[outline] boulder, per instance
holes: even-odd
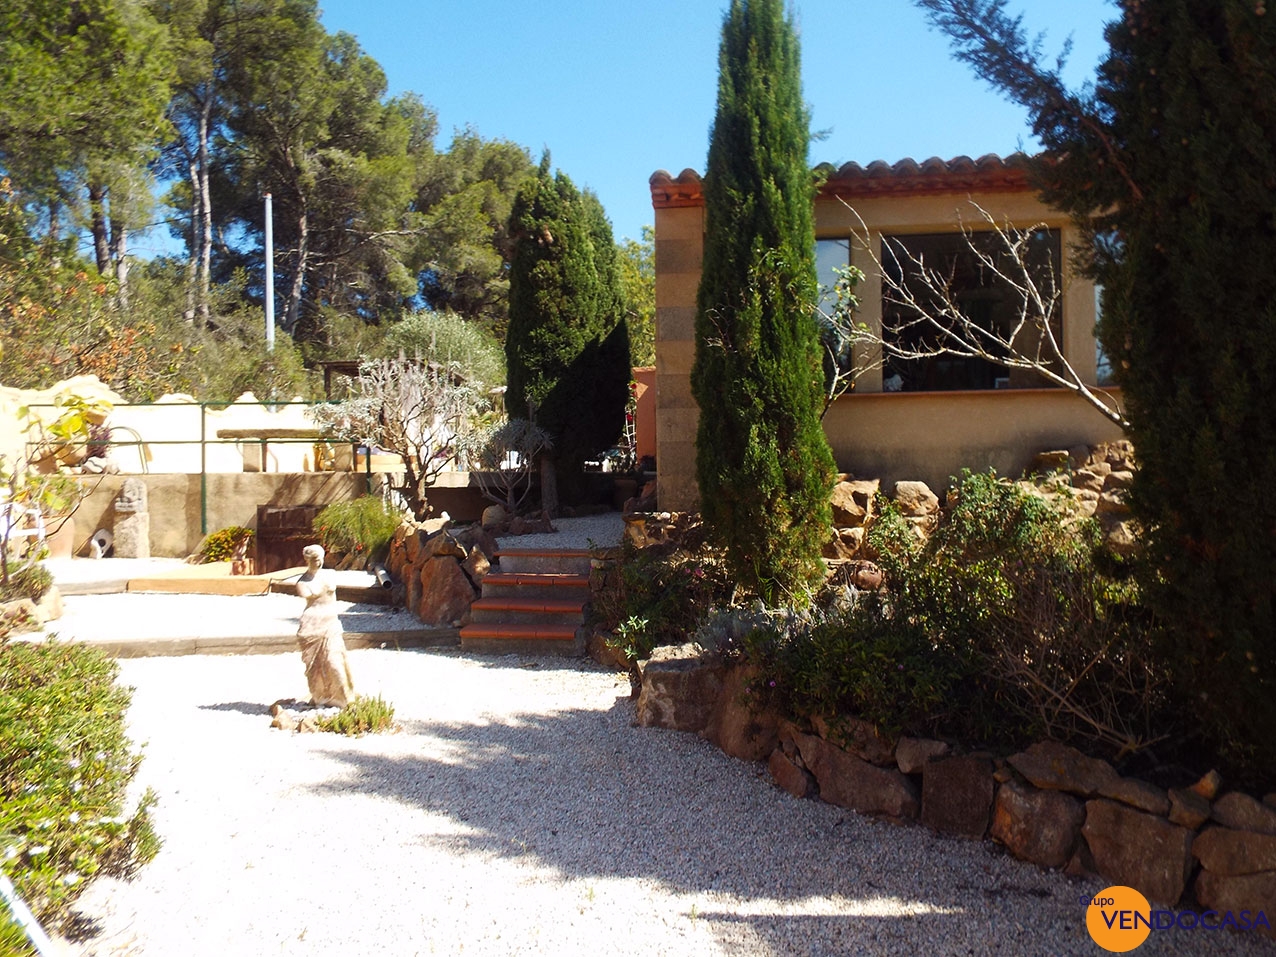
[[[412,528],[404,538],[405,558],[407,565],[416,566],[421,558],[424,536],[418,528]]]
[[[1105,761],[1085,756],[1075,748],[1053,741],[1037,742],[1023,752],[1010,756],[1006,761],[1034,786],[1041,789],[1066,791],[1086,798],[1098,795],[1105,786],[1110,786],[1119,776],[1113,767]]]
[[[1074,488],[1087,490],[1097,493],[1101,492],[1104,486],[1104,476],[1092,468],[1086,467],[1074,472],[1072,478]]]
[[[489,572],[491,567],[489,560],[482,550],[475,547],[461,564],[461,567],[476,587],[481,588],[483,580]]]
[[[1171,822],[1197,831],[1210,817],[1211,813],[1210,802],[1189,789],[1176,789],[1168,791],[1170,806],[1168,816]]]
[[[1174,906],[1184,891],[1192,866],[1191,850],[1194,834],[1187,829],[1106,799],[1096,799],[1086,803],[1086,819],[1082,831],[1094,860],[1097,871],[1110,881],[1137,889],[1152,902]]]
[[[36,602],[36,610],[42,623],[60,619],[65,611],[61,592],[56,585],[51,585]]]
[[[838,530],[833,530],[833,534],[822,546],[821,556],[832,561],[845,561],[854,557],[856,550],[841,538]]]
[[[1216,800],[1212,809],[1212,819],[1226,827],[1269,835],[1276,835],[1276,810],[1241,792],[1231,792]]]
[[[449,557],[462,561],[466,559],[467,553],[464,547],[447,531],[442,530],[430,536],[424,543],[422,550],[421,558],[425,560]]]
[[[1210,827],[1195,837],[1192,846],[1192,853],[1206,869],[1216,874],[1231,876],[1245,875],[1266,871],[1276,871],[1276,836],[1220,827]]]
[[[922,481],[897,481],[894,487],[894,499],[902,515],[907,518],[927,518],[938,515],[940,508],[939,497]]]
[[[756,676],[756,669],[736,667],[725,671],[718,700],[706,731],[707,738],[727,754],[748,761],[763,761],[775,750],[778,743],[778,720],[774,714],[755,710],[747,700],[747,686]]]
[[[481,518],[481,527],[485,529],[490,529],[502,527],[509,519],[509,515],[506,509],[500,504],[493,504],[486,507],[483,512]]]
[[[794,738],[804,764],[814,776],[819,786],[820,796],[824,801],[864,813],[884,815],[899,820],[916,818],[919,810],[917,790],[911,781],[896,769],[880,768],[819,737],[797,733]]]
[[[1212,801],[1217,797],[1222,781],[1221,775],[1215,770],[1211,770],[1192,785],[1189,789],[1208,801]]]
[[[699,733],[707,729],[716,708],[722,687],[723,667],[719,659],[692,642],[681,646],[657,648],[649,659],[639,662],[641,685],[637,706],[637,725],[644,727],[656,727]]]
[[[459,620],[468,612],[477,595],[473,586],[457,560],[452,557],[426,559],[422,564],[420,573],[421,595],[416,608],[417,615],[424,623],[432,625],[450,625]]]
[[[1043,474],[1047,474],[1064,470],[1070,467],[1071,461],[1070,453],[1066,450],[1054,450],[1035,453],[1029,467],[1029,472]]]
[[[1276,916],[1276,872],[1271,871],[1239,876],[1226,876],[1204,869],[1199,874],[1194,885],[1194,894],[1201,907],[1224,914],[1230,910],[1238,920],[1248,910],[1251,923],[1261,911],[1266,917],[1266,927],[1261,923],[1255,929],[1269,937],[1276,937],[1271,925]]]
[[[1100,494],[1096,504],[1096,515],[1115,515],[1122,516],[1128,514],[1129,509],[1124,490],[1105,490]]]
[[[1000,785],[997,789],[990,832],[993,839],[1004,845],[1015,857],[1046,867],[1056,868],[1064,866],[1072,858],[1085,817],[1084,806],[1076,799],[1059,791],[1038,789],[1011,781]]]
[[[817,735],[868,762],[885,767],[895,766],[894,749],[892,741],[881,733],[877,726],[861,719],[845,716],[837,718],[833,725],[821,716],[817,716],[811,720]]]
[[[0,605],[0,637],[12,634],[40,631],[42,627],[42,622],[37,604],[30,599],[20,598]]]
[[[906,774],[921,773],[925,765],[929,760],[947,755],[951,747],[944,742],[928,739],[909,737],[901,737],[895,746],[895,759],[900,771]]]
[[[496,538],[486,529],[480,525],[472,525],[457,532],[454,536],[455,540],[468,551],[472,552],[476,549],[480,550],[490,563],[494,561],[499,548]]]
[[[586,644],[586,654],[597,663],[605,667],[620,671],[629,671],[629,662],[624,652],[611,645],[612,632],[601,629],[592,629],[587,637]]]
[[[814,777],[805,768],[801,767],[780,748],[776,748],[768,758],[768,768],[776,785],[797,798],[811,798],[819,795]]]
[[[870,481],[842,481],[835,485],[830,495],[833,525],[838,528],[857,528],[869,524],[873,517],[874,499],[880,487],[880,480]]]
[[[994,794],[993,767],[989,759],[974,755],[933,759],[924,766],[923,777],[921,821],[925,825],[941,833],[982,839],[987,831]]]
[[[1110,471],[1105,478],[1104,485],[1104,490],[1123,490],[1128,489],[1133,485],[1134,473],[1129,470],[1122,469]]]
[[[1099,791],[1099,796],[1106,797],[1143,811],[1160,816],[1168,815],[1170,808],[1170,802],[1165,791],[1156,786],[1138,779],[1118,776],[1111,781],[1104,784]]]

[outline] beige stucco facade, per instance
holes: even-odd
[[[855,392],[837,400],[823,421],[839,470],[865,478],[920,479],[940,490],[963,468],[995,468],[1003,474],[1018,474],[1038,451],[1092,444],[1120,437],[1118,428],[1081,398],[1060,388],[1014,388],[983,392],[883,392],[881,369],[869,369],[857,380]],[[864,271],[859,319],[880,331],[882,314],[882,281],[869,250],[881,258],[881,236],[954,232],[983,225],[981,208],[999,223],[1025,228],[1041,225],[1060,231],[1062,243],[1062,348],[1066,359],[1086,384],[1096,383],[1095,292],[1092,282],[1074,273],[1068,248],[1077,240],[1076,227],[1062,214],[1045,206],[1030,188],[1018,158],[987,157],[976,162],[965,159],[861,167],[851,164],[830,174],[815,204],[816,238],[850,240],[852,264]],[[675,510],[696,508],[695,443],[699,414],[689,381],[695,354],[695,308],[703,251],[704,213],[699,176],[689,169],[675,178],[661,171],[651,178],[655,223],[656,301],[656,434],[660,508]],[[874,356],[861,357],[871,367]]]

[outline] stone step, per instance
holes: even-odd
[[[475,623],[496,623],[562,625],[580,626],[584,621],[584,599],[548,599],[530,598],[520,595],[516,597],[498,598],[480,598],[471,605],[471,621]]]
[[[588,575],[591,567],[591,552],[587,549],[537,549],[501,548],[495,556],[501,571],[507,573],[563,573]]]
[[[550,600],[577,600],[584,602],[588,600],[590,592],[589,576],[585,574],[551,573],[514,573],[502,571],[489,573],[483,580],[482,598],[515,598],[527,600],[545,599]]]
[[[484,623],[473,623],[460,628],[461,651],[483,654],[509,654],[579,656],[583,654],[585,645],[584,629],[572,625]]]

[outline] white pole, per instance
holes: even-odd
[[[268,191],[264,196],[265,212],[265,321],[266,346],[268,353],[273,351],[275,335],[274,273],[273,252],[273,229],[272,196]]]

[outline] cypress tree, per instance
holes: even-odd
[[[813,219],[814,182],[807,160],[809,121],[801,93],[799,43],[780,0],[733,0],[724,22],[720,51],[718,99],[704,183],[706,232],[696,320],[696,352],[691,384],[700,409],[697,443],[697,472],[703,517],[711,539],[725,546],[728,562],[740,583],[770,602],[804,599],[805,589],[822,575],[820,553],[831,523],[828,500],[834,473],[833,458],[820,424],[822,370],[815,310],[816,294]]]
[[[611,227],[596,196],[581,193],[561,170],[551,176],[549,154],[544,155],[537,175],[522,186],[511,213],[510,229],[514,244],[510,275],[510,320],[506,341],[507,375],[506,409],[512,417],[532,419],[553,436],[554,446],[541,458],[542,505],[552,513],[558,510],[558,478],[571,482],[586,458],[613,445],[622,431],[630,377],[628,339]]]

